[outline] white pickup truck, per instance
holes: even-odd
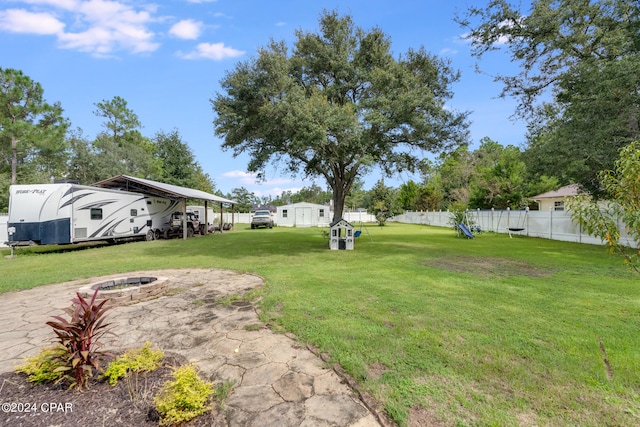
[[[271,216],[271,212],[268,210],[258,210],[253,213],[251,224],[251,229],[259,228],[260,227],[264,227],[273,228],[274,222]]]

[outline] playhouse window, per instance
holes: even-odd
[[[103,213],[101,208],[91,208],[90,211],[90,219],[93,220],[101,220],[103,217]]]
[[[283,218],[287,218],[288,216],[288,212],[285,208],[283,211],[282,209],[282,216]]]

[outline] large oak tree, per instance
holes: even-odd
[[[494,50],[505,49],[520,67],[517,74],[498,74],[494,78],[503,84],[502,96],[513,96],[520,102],[515,113],[527,119],[531,130],[529,139],[530,145],[527,155],[528,165],[540,175],[553,171],[563,183],[578,182],[591,191],[596,191],[601,187],[597,177],[598,171],[612,168],[620,148],[640,137],[640,2],[633,0],[534,0],[529,10],[522,10],[521,5],[505,0],[489,0],[484,7],[471,7],[464,16],[456,20],[468,30],[468,39],[472,42],[474,56],[482,57]]]
[[[413,169],[426,151],[436,152],[457,146],[467,139],[467,114],[453,111],[445,105],[452,96],[451,86],[459,77],[448,62],[427,53],[424,48],[412,49],[394,59],[389,38],[378,28],[367,31],[355,26],[350,16],[340,16],[335,12],[325,11],[320,18],[320,31],[315,33],[298,30],[293,48],[289,50],[285,42],[272,41],[253,58],[236,66],[221,82],[222,90],[211,102],[215,113],[215,134],[224,137],[223,149],[233,150],[234,157],[246,152],[250,157],[248,169],[263,178],[266,167],[271,163],[285,167],[289,173],[324,177],[333,193],[334,221],[342,216],[345,199],[355,179],[377,164],[386,174]]]

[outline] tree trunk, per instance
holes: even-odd
[[[11,137],[11,184],[13,185],[17,184],[17,145],[18,141],[15,137]]]
[[[346,196],[346,191],[344,191],[343,185],[339,185],[342,183],[337,183],[336,187],[333,190],[333,208],[334,210],[332,222],[335,222],[342,219],[344,209],[344,205]]]
[[[343,165],[342,167],[333,169],[335,176],[325,175],[333,191],[333,205],[334,213],[332,222],[335,222],[343,218],[345,200],[348,193],[349,193],[357,174],[359,167],[358,163],[346,171]]]

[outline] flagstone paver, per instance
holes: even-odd
[[[169,294],[155,299],[109,310],[109,318],[116,336],[105,340],[105,347],[113,351],[142,346],[146,340],[165,351],[178,354],[197,365],[202,376],[214,382],[232,381],[234,386],[224,405],[228,426],[340,426],[361,427],[389,425],[388,421],[369,409],[333,370],[316,355],[289,336],[275,333],[267,328],[256,329],[260,322],[253,305],[245,301],[235,301],[226,306],[220,302],[223,297],[240,294],[264,284],[259,276],[213,269],[144,271],[80,280],[22,291],[6,293],[0,296],[0,372],[7,372],[23,362],[24,357],[37,354],[41,347],[50,344],[53,335],[49,327],[44,324],[52,315],[64,315],[61,310],[68,305],[81,285],[117,277],[164,276],[169,280]]]

